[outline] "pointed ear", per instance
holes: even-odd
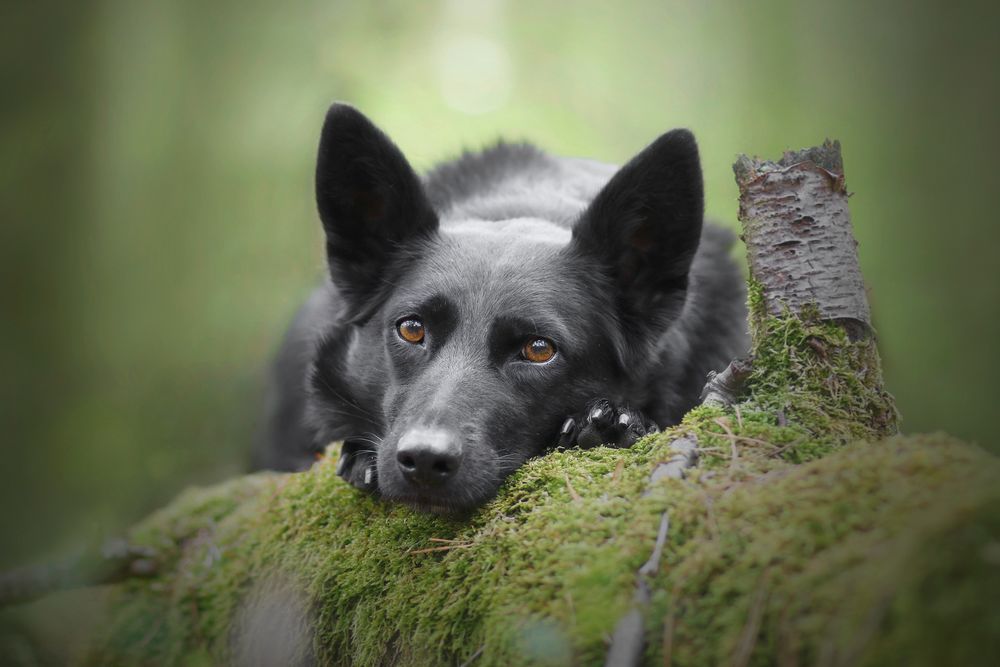
[[[615,283],[626,320],[634,318],[669,317],[683,304],[689,270],[700,240],[703,215],[703,186],[698,150],[693,136],[688,130],[674,130],[661,136],[619,170],[597,195],[574,227],[571,248],[590,261],[594,261]]]
[[[378,288],[396,250],[408,242],[432,234],[438,227],[437,217],[427,199],[417,176],[399,149],[366,117],[351,106],[334,103],[327,112],[319,147],[316,171],[316,195],[319,213],[325,231],[328,262],[334,284],[354,306]]]

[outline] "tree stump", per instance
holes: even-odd
[[[760,289],[764,314],[780,317],[789,312],[799,316],[816,313],[820,319],[842,323],[854,340],[871,334],[871,318],[852,228],[840,144],[827,140],[823,146],[785,153],[777,163],[741,156],[733,166],[740,192],[739,213],[751,276]]]
[[[739,213],[750,273],[749,292],[753,364],[749,407],[774,413],[779,424],[796,423],[815,437],[843,442],[890,435],[898,431],[898,414],[891,396],[885,390],[878,351],[852,229],[840,143],[827,141],[819,147],[787,152],[776,162],[740,156],[733,167],[740,190]]]

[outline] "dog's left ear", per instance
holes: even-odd
[[[690,267],[700,240],[703,217],[703,183],[697,146],[692,134],[686,130],[674,130],[661,136],[620,169],[597,195],[574,227],[571,247],[574,251],[597,264],[616,284],[625,319],[654,317],[676,310],[683,301]]]
[[[325,234],[329,267],[334,284],[356,309],[387,279],[385,272],[391,260],[407,242],[432,233],[438,228],[438,219],[426,197],[418,177],[396,145],[364,115],[349,105],[333,104],[327,112],[319,146],[316,171],[316,199]]]

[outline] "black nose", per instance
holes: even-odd
[[[446,430],[421,428],[408,431],[400,439],[397,445],[397,462],[404,477],[413,484],[423,486],[441,486],[457,472],[462,460],[461,440],[454,434]]]

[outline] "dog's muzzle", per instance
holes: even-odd
[[[415,428],[404,433],[397,443],[396,459],[403,477],[413,485],[426,488],[442,486],[455,475],[461,464],[463,455],[461,440],[457,434],[447,430],[436,428]]]

